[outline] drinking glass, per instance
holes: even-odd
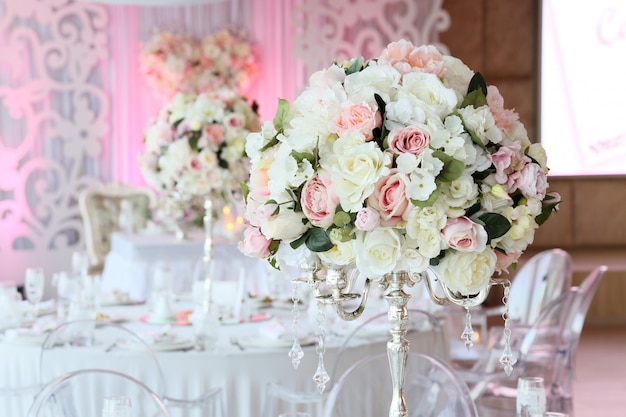
[[[516,406],[517,414],[518,417],[543,417],[546,411],[546,394],[544,384],[544,379],[540,377],[522,377],[518,379]]]
[[[132,417],[132,406],[130,397],[124,396],[116,396],[112,397],[105,397],[103,401],[102,417]]]
[[[25,276],[25,284],[24,288],[26,297],[29,302],[33,304],[35,317],[38,317],[39,308],[39,304],[43,296],[45,283],[45,276],[42,268],[38,267],[30,267],[26,269]]]
[[[80,251],[76,251],[72,253],[71,263],[72,265],[72,273],[74,276],[83,277],[87,275],[89,267],[89,260],[86,252]]]
[[[310,417],[312,416],[308,413],[304,412],[286,412],[278,415],[278,417]]]
[[[219,331],[219,321],[216,315],[209,312],[202,313],[200,312],[195,312],[191,318],[195,337],[195,345],[202,349],[210,351],[215,349]]]
[[[73,298],[77,297],[78,293],[78,281],[75,277],[71,277],[66,271],[62,271],[53,274],[52,279],[52,285],[56,286],[57,292],[57,322],[60,323],[66,321],[67,316],[70,303]]]
[[[21,296],[18,291],[16,283],[13,281],[2,281],[0,284],[0,329],[11,327],[17,327],[20,325],[22,313],[20,308]]]

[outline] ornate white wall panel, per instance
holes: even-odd
[[[79,191],[96,180],[96,176],[107,176],[106,164],[101,163],[107,147],[102,139],[109,134],[109,98],[103,86],[102,62],[107,59],[107,16],[105,7],[66,0],[0,0],[0,276],[0,280],[22,280],[25,267],[31,265],[44,265],[48,274],[69,265],[69,252],[81,244],[82,227],[75,198]]]
[[[295,54],[304,60],[309,74],[315,71],[328,67],[335,59],[340,61],[361,55],[366,59],[376,57],[389,42],[404,39],[412,41],[415,45],[426,44],[433,44],[443,53],[448,53],[447,48],[438,41],[438,34],[449,27],[449,15],[442,7],[442,0],[319,0],[317,1],[306,1],[294,11],[295,26],[300,29],[295,38]]]

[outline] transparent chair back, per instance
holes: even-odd
[[[333,385],[340,375],[351,366],[354,362],[349,353],[350,348],[356,339],[361,339],[361,343],[368,343],[379,342],[380,349],[384,350],[386,341],[390,339],[390,325],[388,320],[387,313],[380,313],[363,320],[344,338],[338,350],[332,366],[327,366],[331,378],[324,393],[320,394],[317,390],[303,392],[271,382],[265,385],[264,404],[261,417],[276,417],[280,412],[291,411],[295,409],[311,412],[317,415],[322,411],[327,397]],[[447,349],[444,330],[439,320],[434,316],[426,311],[415,309],[409,309],[409,320],[406,338],[409,342],[412,350],[417,352],[422,346],[427,345],[428,352],[436,356],[441,355],[441,359],[446,359]]]
[[[510,318],[517,325],[530,326],[537,320],[543,309],[571,286],[572,278],[572,261],[570,255],[562,249],[552,249],[538,253],[522,265],[512,281],[508,305]]]
[[[449,365],[435,358],[424,354],[413,352],[408,357],[404,390],[409,417],[477,417],[477,412],[466,385]],[[389,415],[389,410],[392,398],[392,385],[387,353],[380,353],[362,359],[349,368],[335,384],[329,394],[323,417],[377,417]]]
[[[47,383],[37,395],[26,417],[72,417],[101,416],[105,398],[124,396],[131,398],[132,416],[170,417],[170,413],[160,396],[139,380],[123,373],[104,369],[84,369],[61,375]]]

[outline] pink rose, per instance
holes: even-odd
[[[270,195],[269,188],[265,187],[264,188],[252,189],[249,194],[247,198],[245,209],[245,217],[251,225],[256,226],[261,226],[261,220],[265,220],[267,218],[263,216],[263,210],[259,211],[260,208],[265,205],[268,200]]]
[[[389,134],[388,139],[389,149],[395,154],[408,153],[418,156],[429,146],[430,133],[425,129],[413,126],[409,126],[393,129]]]
[[[506,132],[513,130],[516,125],[519,124],[519,115],[513,110],[504,108],[504,100],[496,86],[488,86],[487,93],[487,102],[490,110],[495,120],[496,125],[501,129]]]
[[[202,164],[198,157],[196,156],[191,157],[191,158],[189,162],[189,167],[193,170],[194,170],[198,171],[202,169]]]
[[[440,77],[445,70],[443,57],[439,51],[432,45],[415,47],[410,41],[404,40],[390,43],[379,58],[378,65],[389,65],[393,67],[402,74],[413,72],[422,72],[434,74]]]
[[[495,180],[500,184],[504,184],[507,182],[508,176],[519,164],[523,156],[520,149],[519,144],[511,144],[511,146],[502,146],[497,151],[492,154],[488,155],[496,170],[495,175]]]
[[[279,206],[275,203],[271,203],[267,204],[264,204],[257,207],[256,214],[258,219],[261,220],[265,220],[272,216],[276,211],[278,207]]]
[[[341,108],[340,112],[334,120],[334,131],[340,136],[342,136],[348,132],[357,131],[363,134],[367,140],[371,140],[373,137],[373,129],[381,126],[382,122],[380,114],[377,110],[373,110],[367,106],[362,104],[357,104]]]
[[[301,195],[301,200],[302,210],[305,215],[314,226],[325,228],[329,227],[332,223],[336,208],[339,203],[339,199],[334,190],[330,175],[325,171],[321,170],[304,185]]]
[[[379,221],[380,217],[378,212],[368,207],[363,207],[357,214],[355,222],[355,225],[358,230],[367,231],[371,231],[379,226]]]
[[[238,243],[238,249],[245,255],[264,259],[271,255],[269,248],[271,241],[265,237],[257,227],[248,226],[244,231],[243,240]]]
[[[485,250],[488,237],[484,227],[463,216],[458,218],[452,218],[448,219],[447,224],[442,230],[443,236],[449,247],[457,250],[461,252],[475,252],[480,253]]]
[[[509,181],[512,181],[515,187],[519,189],[525,197],[542,200],[545,196],[548,185],[547,176],[543,169],[537,163],[529,162],[524,166],[522,170],[514,173],[510,176]]]
[[[510,265],[518,261],[519,257],[521,256],[522,252],[517,252],[509,254],[504,253],[498,250],[494,250],[497,258],[496,261],[496,272],[501,273],[505,272],[508,273],[508,269]]]
[[[224,141],[225,137],[225,130],[222,125],[214,124],[210,124],[205,127],[203,132],[203,136],[207,137],[209,141],[219,146]]]
[[[231,128],[235,128],[235,129],[244,127],[245,121],[244,117],[240,114],[229,114],[231,115],[227,115],[224,119],[224,124],[230,127]]]
[[[390,175],[383,178],[377,183],[373,193],[368,199],[369,205],[378,211],[383,226],[393,226],[402,220],[410,202],[406,194],[408,179],[405,174],[396,169],[390,169]]]

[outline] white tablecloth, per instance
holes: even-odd
[[[204,237],[202,233],[191,234],[188,240],[178,240],[171,234],[125,234],[116,232],[111,235],[111,249],[106,258],[102,278],[102,288],[105,293],[117,290],[128,293],[131,298],[138,300],[149,300],[152,288],[152,278],[155,267],[160,263],[170,266],[174,273],[174,290],[178,293],[190,292],[192,287],[194,266],[199,262],[203,254]],[[243,255],[238,249],[236,243],[216,242],[214,246],[214,257],[216,264],[216,274],[225,274],[231,272],[233,263],[245,267],[247,274],[247,291],[256,293],[267,294],[267,285],[265,281],[266,267],[262,261]]]
[[[185,398],[196,396],[208,389],[217,386],[223,388],[226,401],[226,416],[257,417],[261,409],[266,382],[272,381],[297,389],[314,391],[313,377],[318,363],[314,345],[303,347],[305,355],[298,369],[294,370],[288,357],[289,346],[268,348],[248,347],[243,352],[229,342],[233,335],[244,341],[247,336],[258,336],[264,321],[235,325],[221,325],[219,331],[219,342],[215,351],[188,351],[158,352],[157,356],[165,374],[167,391],[170,396]],[[0,343],[0,387],[11,387],[26,386],[38,383],[38,361],[40,350],[39,344],[22,342],[17,339],[11,341],[5,340]],[[150,378],[148,370],[141,367],[148,363],[139,352],[120,349],[104,352],[110,341],[87,348],[59,348],[54,362],[62,372],[65,361],[70,361],[75,365],[106,367],[109,362],[122,361],[144,373],[146,378]],[[147,311],[147,305],[103,308],[103,312],[114,318],[125,317],[128,321],[124,324],[138,333],[159,331],[160,327],[138,321]],[[358,359],[367,355],[384,351],[386,342],[384,337],[375,341],[355,338],[351,347],[348,361],[342,361],[342,370]],[[0,397],[0,415],[10,417],[26,416],[27,401],[23,399]],[[325,358],[330,373],[341,337],[329,337]],[[446,351],[432,352],[432,333],[424,331],[423,344],[412,348],[446,357]],[[268,309],[274,317],[280,317],[287,327],[291,329],[291,315],[287,309]],[[188,326],[177,326],[173,329],[178,337],[192,338],[192,328]],[[176,310],[187,309],[189,305],[177,303]],[[305,314],[301,317],[303,328],[306,328],[307,319]],[[189,413],[195,417],[199,414]]]

